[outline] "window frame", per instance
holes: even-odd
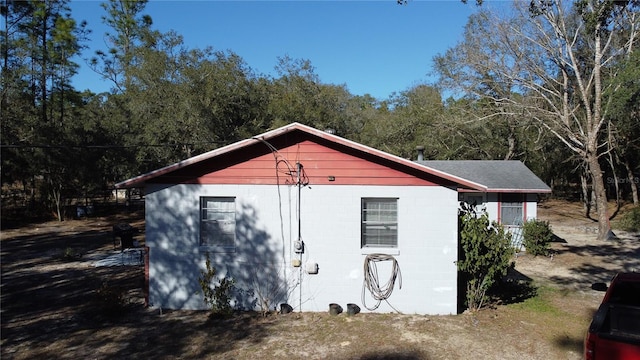
[[[391,249],[397,249],[399,244],[399,234],[398,197],[363,197],[361,200],[361,249],[370,249],[374,248]],[[394,203],[392,219],[385,220],[381,219],[381,212],[385,210],[380,207],[377,209],[369,209],[368,205],[376,203],[380,204],[385,203]],[[390,234],[380,234],[380,230],[384,231],[386,229],[373,229],[373,227],[392,227]],[[376,219],[372,220],[367,220],[366,212],[373,213],[377,213]],[[375,237],[378,241],[371,241],[375,236],[367,234],[371,232],[366,229],[377,231],[379,233]],[[392,240],[386,245],[382,238],[392,236]]]
[[[522,226],[525,220],[526,216],[526,200],[524,194],[514,193],[507,194],[500,194],[499,222],[502,225],[508,227],[518,227]],[[521,216],[517,223],[514,218],[506,221],[503,213],[506,209],[520,209]]]
[[[235,252],[236,238],[236,198],[231,196],[201,196],[199,207],[199,220],[200,224],[199,233],[199,246],[205,248],[221,252]],[[210,203],[214,203],[214,206],[210,207]],[[221,206],[215,206],[216,203]]]

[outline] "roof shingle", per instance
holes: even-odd
[[[427,161],[416,161],[422,165],[486,186],[489,192],[519,192],[542,193],[550,193],[551,189],[526,166],[521,161],[515,160],[425,160]]]

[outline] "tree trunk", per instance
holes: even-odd
[[[620,182],[617,175],[614,159],[612,154],[613,150],[611,151],[608,152],[608,160],[613,178],[613,182],[615,190],[616,204],[616,208],[613,214],[613,216],[618,213],[622,205],[620,185]],[[607,179],[607,184],[611,183],[610,179]]]
[[[43,123],[46,123],[48,118],[47,111],[47,87],[46,83],[47,79],[47,59],[48,55],[47,44],[47,20],[48,10],[45,10],[45,14],[42,23],[41,45],[42,47],[41,58],[40,81],[41,103],[41,109],[42,113],[41,115]]]
[[[581,186],[582,193],[583,209],[586,218],[590,218],[591,205],[591,201],[587,175],[586,171],[582,170],[580,174]]]
[[[8,61],[9,57],[9,27],[8,23],[9,17],[9,11],[7,7],[5,15],[3,13],[5,27],[4,28],[4,41],[2,54],[3,58],[2,85],[2,97],[0,101],[0,109],[6,109],[8,101],[7,99],[8,93],[7,87],[9,83],[9,72],[7,71],[9,63]],[[7,5],[6,0],[4,4],[5,8]],[[4,121],[4,115],[2,121]]]
[[[624,165],[628,175],[628,180],[631,188],[633,203],[637,207],[639,203],[638,190],[638,178],[636,177],[635,176],[629,160],[627,155],[626,157],[625,155]]]
[[[517,141],[514,128],[513,126],[509,125],[509,134],[507,139],[508,141],[508,149],[507,153],[504,158],[504,160],[510,160],[515,156],[516,150]]]
[[[608,211],[608,203],[603,173],[598,158],[598,134],[600,133],[603,122],[602,113],[602,98],[603,96],[602,83],[603,47],[601,46],[603,33],[601,30],[602,23],[598,23],[594,30],[595,40],[594,52],[593,83],[593,102],[592,113],[587,112],[587,119],[586,123],[588,128],[586,146],[586,157],[592,178],[592,184],[597,208],[598,222],[598,240],[606,240],[615,238],[610,225]],[[589,103],[587,94],[589,94],[588,88],[583,87],[581,91],[583,95],[583,106],[589,110]]]
[[[61,206],[62,204],[61,199],[62,201],[61,192],[61,186],[60,188],[56,188],[55,184],[51,183],[51,194],[55,203],[56,213],[59,222],[63,221],[62,211]]]
[[[31,180],[30,195],[29,205],[28,209],[30,213],[35,210],[36,204],[36,190],[35,192],[36,187],[36,183],[35,176],[31,176],[30,182]]]
[[[611,229],[609,220],[607,198],[603,175],[597,154],[593,152],[588,152],[586,158],[589,166],[589,170],[592,178],[592,185],[595,196],[596,206],[597,204],[598,228],[598,240],[606,240],[614,236]]]

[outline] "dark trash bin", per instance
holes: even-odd
[[[121,242],[121,249],[123,250],[129,248],[133,248],[133,233],[129,232],[125,233],[124,233],[120,235]]]
[[[342,307],[338,304],[334,303],[332,303],[329,305],[330,309],[329,311],[331,315],[337,315],[343,312],[343,311]]]
[[[138,230],[127,223],[120,223],[113,226],[113,235],[114,249],[117,247],[116,240],[118,237],[120,240],[121,251],[128,248],[133,248],[133,237]]]
[[[361,309],[360,308],[357,304],[352,303],[348,303],[350,304],[347,304],[347,314],[350,315],[355,315],[359,313]]]

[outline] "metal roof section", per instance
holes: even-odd
[[[551,189],[526,166],[521,161],[515,160],[425,160],[417,162],[427,167],[434,169],[480,184],[486,188],[486,192],[534,193],[551,193]]]
[[[399,157],[338,136],[325,131],[318,130],[314,128],[295,122],[290,124],[238,142],[189,158],[179,162],[135,177],[115,184],[115,188],[119,189],[123,188],[140,187],[146,182],[152,179],[206,160],[226,154],[261,141],[267,141],[294,131],[301,131],[310,135],[365,153],[406,166],[457,184],[462,187],[473,190],[480,191],[488,191],[487,187],[483,184],[467,178],[462,177],[435,167],[428,167],[421,163]]]

